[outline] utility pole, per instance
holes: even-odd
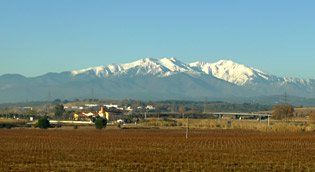
[[[285,92],[284,95],[284,103],[287,104],[288,100],[287,101],[288,97],[287,92]]]
[[[187,118],[186,129],[186,140],[188,140],[188,136],[189,128],[189,118],[187,114]]]
[[[145,119],[147,119],[147,110],[145,110]]]
[[[203,112],[204,113],[206,113],[206,109],[207,97],[205,97],[204,105],[203,109],[204,107]]]
[[[45,105],[45,114],[47,117],[48,113],[48,108],[49,104],[53,103],[52,102],[52,97],[50,89],[48,92],[47,101]]]

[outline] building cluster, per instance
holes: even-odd
[[[86,104],[83,106],[76,106],[78,105],[72,106],[64,106],[64,109],[68,110],[72,110],[76,111],[81,110],[88,110],[92,108],[96,108],[101,106],[106,107],[106,109],[118,110],[125,111],[129,111],[127,112],[134,111],[134,109],[130,106],[125,106],[123,107],[119,105],[115,104],[105,104],[101,105],[97,104]],[[138,106],[137,109],[143,111],[143,110],[150,111],[154,111],[156,108],[152,105],[147,105],[145,106]]]
[[[155,110],[155,107],[151,105],[146,105],[148,106],[138,106],[137,109],[140,110],[153,111]]]
[[[65,110],[72,110],[77,112],[74,114],[73,119],[77,121],[80,120],[89,120],[94,117],[99,116],[107,119],[108,120],[117,120],[113,118],[119,116],[118,114],[122,114],[124,112],[131,112],[135,110],[130,106],[125,106],[123,107],[119,105],[115,104],[105,104],[101,105],[97,104],[86,104],[83,106],[64,106]],[[151,105],[146,105],[148,106],[141,106],[137,107],[136,111],[143,111],[143,110],[147,111],[151,111],[155,110],[155,107]],[[99,111],[94,110],[99,108]]]

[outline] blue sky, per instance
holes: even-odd
[[[300,1],[286,0],[266,0],[262,1],[244,0],[189,1],[179,0],[160,0],[156,1],[142,0],[127,1],[123,0],[32,0],[25,1],[19,0],[0,0],[0,75],[8,73],[18,73],[27,76],[37,76],[49,72],[58,72],[114,63],[125,63],[147,57],[159,58],[164,57],[174,57],[184,62],[192,62],[198,60],[210,62],[214,62],[220,59],[230,59],[240,63],[248,65],[276,75],[309,78],[315,78],[315,1],[309,0]]]

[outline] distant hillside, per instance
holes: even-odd
[[[240,101],[253,101],[262,102],[269,104],[279,101],[275,95],[281,95],[286,92],[289,96],[293,97],[296,104],[313,104],[315,95],[315,81],[311,79],[289,78],[278,77],[244,65],[228,60],[221,60],[215,63],[197,62],[186,64],[174,58],[155,59],[147,58],[133,62],[124,64],[115,64],[59,73],[50,73],[37,77],[27,78],[20,75],[4,75],[0,76],[0,103],[11,102],[40,101],[44,101],[57,98],[63,99],[88,98],[113,99],[165,100],[203,100],[207,98],[211,100]]]

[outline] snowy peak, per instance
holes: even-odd
[[[244,65],[236,63],[230,60],[221,60],[217,62],[213,63],[201,62],[197,62],[186,64],[175,58],[165,58],[159,59],[149,58],[145,58],[129,63],[121,64],[119,65],[115,64],[111,64],[107,66],[101,66],[84,69],[80,70],[72,71],[73,76],[85,74],[86,75],[91,75],[99,77],[105,77],[126,75],[129,76],[140,76],[151,75],[159,77],[165,77],[179,73],[183,73],[205,75],[210,75],[215,77],[237,85],[244,85],[253,81],[261,81],[268,80],[272,77],[265,73],[253,68],[248,67]]]
[[[89,73],[90,74],[94,74],[98,76],[99,76],[104,72],[105,68],[103,66],[100,66],[96,67],[92,67],[84,69],[72,71],[72,73],[71,71],[72,75],[77,75]]]
[[[182,62],[174,58],[163,58],[159,60],[160,64],[167,68],[169,71],[174,72],[186,72],[192,70],[189,66]]]
[[[148,74],[157,75],[161,75],[159,74],[163,73],[164,69],[161,67],[156,59],[148,58],[144,58],[146,59],[143,59],[130,63],[123,64],[121,65],[123,70],[119,73],[117,74],[122,74],[139,75],[150,75]]]
[[[71,72],[73,76],[85,74],[91,75],[90,74],[95,75],[98,77],[105,77],[121,75],[127,75],[132,76],[139,75],[143,76],[144,75],[152,75],[156,76],[163,77],[169,76],[179,72],[188,72],[193,70],[189,67],[189,66],[182,62],[174,58],[166,58],[158,59],[150,58],[147,58],[139,60],[129,63],[122,64],[120,65],[113,64],[103,67],[105,66],[94,67],[80,70],[76,70]]]
[[[290,83],[308,85],[313,84],[313,81],[309,80],[305,80],[296,78],[283,78],[272,75],[267,74],[257,69],[253,68],[234,62],[231,60],[220,60],[214,63],[211,63],[199,61],[193,63],[187,64],[175,58],[163,58],[159,59],[149,58],[145,58],[130,63],[120,64],[112,64],[105,66],[101,66],[72,71],[72,76],[82,75],[86,75],[94,77],[104,78],[116,76],[144,76],[167,77],[179,73],[184,73],[189,74],[195,76],[207,75],[213,77],[241,86],[255,84],[269,84],[275,82],[281,82],[282,84],[286,84]]]
[[[217,77],[238,85],[243,85],[254,80],[267,80],[271,77],[266,74],[260,71],[253,68],[248,67],[244,65],[236,63],[230,60],[220,60],[212,65],[212,74]]]
[[[196,62],[189,64],[194,69],[209,75],[212,75],[217,78],[239,85],[244,85],[254,80],[269,80],[270,76],[267,74],[263,72],[253,68],[248,67],[244,65],[236,63],[230,60],[221,60],[219,61],[214,63],[200,62]]]
[[[184,72],[191,71],[191,69],[184,63],[174,58],[168,58],[156,59],[150,58],[146,58],[131,63],[123,64],[123,68],[125,71],[124,73],[140,75],[156,75],[161,77],[165,77],[179,72]]]

